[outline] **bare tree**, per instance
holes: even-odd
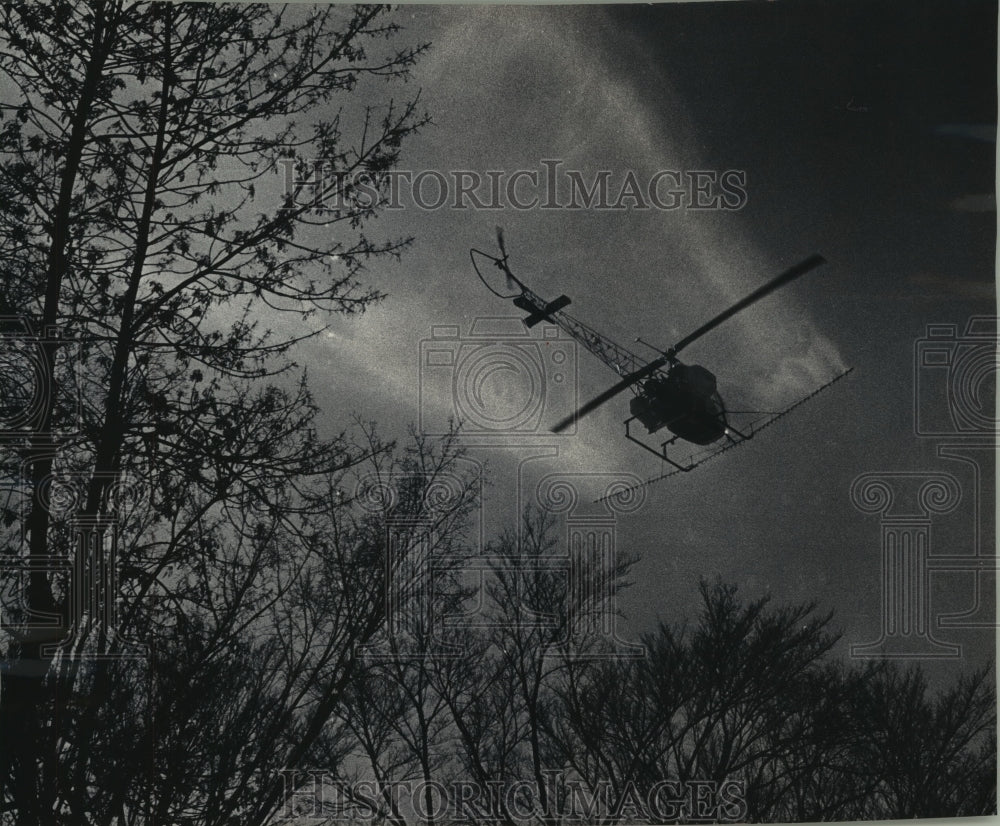
[[[888,661],[850,668],[828,657],[837,636],[826,630],[832,616],[815,616],[814,605],[771,607],[766,599],[743,603],[733,586],[703,584],[703,610],[694,627],[665,625],[645,638],[649,657],[631,664],[583,664],[567,673],[556,688],[561,702],[552,736],[567,763],[593,794],[605,788],[614,820],[614,801],[624,800],[631,785],[645,801],[657,783],[672,781],[678,799],[661,813],[666,821],[728,820],[803,821],[980,814],[995,806],[995,780],[976,770],[985,757],[995,763],[995,695],[984,671],[976,671],[931,698],[919,669],[902,670]],[[738,783],[738,795],[706,801],[707,812],[699,813],[690,787],[703,782],[716,791],[724,782]]]
[[[73,520],[97,524],[118,511],[121,480],[138,479],[151,489],[152,511],[119,551],[125,593],[124,628],[137,628],[148,620],[140,601],[182,604],[199,576],[207,614],[232,613],[239,591],[273,561],[273,547],[309,537],[308,523],[299,522],[317,504],[315,483],[364,459],[342,438],[320,440],[311,421],[316,414],[304,385],[264,382],[292,366],[282,356],[295,341],[274,336],[255,321],[263,308],[308,318],[315,312],[357,313],[379,296],[358,280],[365,260],[402,251],[406,240],[373,241],[364,234],[404,139],[427,120],[413,101],[376,100],[373,82],[404,78],[423,47],[390,45],[396,29],[382,6],[277,9],[259,5],[94,2],[8,5],[0,11],[0,72],[4,86],[0,140],[0,258],[3,262],[2,310],[29,326],[39,367],[38,408],[10,455],[24,471],[22,520],[8,554],[29,571],[19,606],[23,632],[7,638],[7,656],[18,665],[7,674],[0,706],[0,774],[4,804],[22,823],[49,822],[65,809],[79,816],[91,803],[88,755],[103,723],[94,715],[71,728],[78,760],[72,793],[49,775],[65,750],[42,711],[74,685],[105,697],[120,677],[120,666],[96,666],[87,683],[68,667],[46,678],[45,646],[94,634],[95,650],[106,653],[117,645],[98,618],[76,611],[50,564],[69,543],[45,493],[60,474],[84,480]],[[221,632],[166,615],[159,622],[186,645]],[[253,564],[242,584],[211,565],[227,555],[230,566],[247,555]],[[118,795],[101,804],[105,818],[129,818]],[[76,388],[63,368],[74,360],[83,365],[84,384]],[[278,591],[294,590],[291,572]],[[269,663],[278,651],[255,651]],[[368,102],[350,105],[361,92]]]

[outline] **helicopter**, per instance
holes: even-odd
[[[572,301],[563,294],[552,301],[544,301],[511,272],[502,230],[497,229],[498,256],[473,248],[470,255],[476,273],[490,291],[502,298],[513,299],[513,304],[528,314],[522,321],[529,328],[546,321],[560,328],[618,374],[620,380],[553,426],[552,432],[561,433],[585,416],[626,390],[631,390],[630,416],[625,422],[625,437],[674,466],[677,472],[690,470],[720,452],[752,438],[754,434],[814,396],[850,372],[850,368],[797,402],[781,411],[762,413],[759,419],[737,427],[719,392],[716,376],[702,365],[681,363],[678,353],[732,317],[779,289],[825,263],[822,255],[814,254],[786,270],[723,311],[666,350],[654,347],[640,338],[635,339],[659,355],[648,361],[566,313],[565,309]],[[503,272],[509,294],[502,294],[491,286],[480,270],[477,258],[489,261]],[[666,429],[671,435],[656,449],[635,435],[632,428],[636,421],[650,434]],[[686,442],[706,449],[683,464],[667,449],[679,442]]]

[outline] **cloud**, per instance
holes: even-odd
[[[976,300],[994,301],[996,296],[995,282],[989,281],[978,281],[963,277],[934,272],[923,271],[912,274],[908,280],[914,289],[907,290],[904,296],[938,300],[945,298],[962,298]]]
[[[933,130],[936,135],[963,137],[977,141],[990,142],[996,142],[997,128],[996,124],[940,124]]]
[[[791,263],[759,248],[741,224],[710,213],[506,210],[484,213],[447,209],[428,211],[411,206],[379,216],[381,232],[416,236],[417,241],[398,267],[374,263],[368,277],[389,293],[388,301],[357,319],[338,321],[334,336],[310,346],[311,374],[320,373],[338,409],[361,407],[374,417],[407,424],[423,413],[439,420],[455,409],[450,390],[419,387],[419,348],[434,324],[458,324],[466,332],[476,316],[510,313],[513,308],[488,293],[475,277],[468,259],[469,246],[488,247],[496,223],[505,225],[515,271],[543,295],[565,292],[575,301],[569,311],[626,346],[639,333],[666,347],[668,331],[684,335]],[[699,142],[685,105],[643,44],[609,23],[602,9],[581,7],[435,7],[411,12],[415,34],[433,41],[432,51],[417,65],[415,78],[437,123],[403,147],[407,169],[538,169],[542,158],[556,158],[586,174],[602,168],[648,177],[663,169],[700,169]],[[691,348],[691,360],[702,361],[745,396],[771,403],[776,395],[804,394],[833,376],[842,366],[836,347],[816,328],[806,304],[794,298],[795,287],[765,300]],[[628,393],[581,425],[577,436],[567,441],[566,460],[607,466],[634,449],[619,436]],[[614,378],[581,350],[581,400],[604,389]],[[552,423],[570,410],[545,411]],[[514,405],[517,398],[497,397],[498,406]]]
[[[962,212],[996,212],[996,198],[994,193],[982,193],[980,194],[968,194],[960,196],[950,201],[948,205],[950,209]]]

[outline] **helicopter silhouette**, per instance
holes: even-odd
[[[626,438],[674,466],[677,472],[688,471],[717,454],[746,440],[852,371],[850,367],[805,397],[780,411],[761,412],[757,419],[737,427],[718,390],[716,376],[702,365],[681,363],[678,353],[738,313],[826,262],[816,253],[786,270],[713,318],[666,350],[656,348],[641,339],[636,340],[660,354],[649,362],[563,311],[572,301],[564,294],[549,302],[542,299],[511,272],[502,231],[498,227],[497,238],[500,255],[496,256],[474,248],[469,251],[475,271],[490,291],[502,298],[513,299],[514,305],[528,314],[522,321],[530,328],[543,321],[556,325],[618,374],[620,380],[556,424],[551,431],[560,433],[588,414],[626,390],[632,390],[629,419],[625,420]],[[505,276],[510,295],[501,294],[482,276],[476,256],[493,263]],[[638,421],[650,435],[665,428],[672,435],[655,449],[632,433],[632,424]],[[681,441],[701,447],[712,446],[682,463],[668,449]],[[739,411],[746,415],[755,411]]]

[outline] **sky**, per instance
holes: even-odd
[[[403,38],[432,44],[410,81],[435,123],[404,145],[400,168],[427,183],[422,198],[401,187],[401,209],[384,212],[371,231],[415,238],[400,263],[375,263],[364,276],[389,297],[359,318],[336,319],[330,333],[299,350],[330,429],[340,429],[356,411],[402,439],[410,425],[431,433],[472,404],[501,418],[526,406],[536,413],[516,432],[470,433],[470,457],[488,463],[491,482],[478,523],[484,536],[510,521],[546,477],[568,479],[582,491],[574,518],[601,515],[589,494],[612,478],[645,479],[661,472],[660,462],[624,439],[628,393],[609,403],[560,437],[549,426],[616,381],[614,374],[581,347],[525,330],[514,307],[490,293],[471,270],[469,247],[494,251],[494,226],[504,226],[513,272],[545,298],[571,296],[570,314],[638,353],[637,336],[664,348],[787,267],[817,252],[829,262],[691,345],[683,357],[712,369],[730,409],[780,409],[852,366],[849,376],[750,442],[708,465],[647,487],[642,505],[614,522],[616,549],[642,556],[619,603],[624,638],[695,612],[699,578],[734,581],[749,599],[769,593],[778,603],[816,601],[845,633],[839,651],[878,639],[884,610],[880,516],[852,505],[851,486],[862,474],[888,474],[903,487],[937,473],[954,476],[961,501],[931,521],[926,612],[944,660],[924,663],[931,671],[978,664],[994,652],[995,565],[987,558],[973,575],[970,557],[995,553],[993,452],[979,448],[984,430],[958,430],[946,412],[958,393],[988,421],[994,416],[995,338],[965,335],[970,317],[995,315],[996,4],[978,1],[771,2],[529,7],[403,6],[397,11]],[[436,200],[435,171],[450,181],[457,170],[511,177],[518,169],[544,173],[545,161],[588,182],[605,169],[614,193],[630,173],[644,185],[661,171],[741,174],[737,208],[618,209],[425,208]],[[933,350],[950,353],[951,366],[914,366],[929,325],[956,325]],[[523,359],[485,372],[476,362],[513,346]],[[938,455],[941,450],[973,457],[974,463]],[[461,386],[475,370],[482,384]],[[522,182],[525,199],[541,192]]]

